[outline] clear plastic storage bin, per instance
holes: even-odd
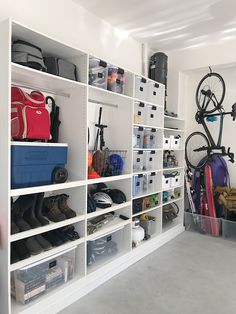
[[[15,285],[12,289],[12,293],[15,297],[17,301],[23,304],[27,304],[41,295],[63,284],[72,279],[74,275],[75,263],[75,248],[69,250],[41,261],[15,271],[12,274],[12,283]]]
[[[100,88],[107,89],[107,80],[108,72],[107,63],[97,58],[91,57],[89,59],[89,84]]]
[[[231,240],[236,241],[236,221],[233,221],[222,219],[222,236],[223,238]]]
[[[158,168],[154,166],[157,164],[157,152],[155,151],[145,151],[144,154],[143,170],[147,171],[150,170],[154,170]]]
[[[158,177],[156,173],[154,172],[147,174],[147,192],[149,193],[153,193],[157,191],[158,188],[157,179],[158,181],[157,177]]]
[[[147,129],[149,128],[145,129],[144,128],[143,144],[143,148],[150,149],[152,149],[156,147],[156,129],[152,128],[154,129]]]
[[[143,171],[144,169],[144,152],[142,151],[135,151],[133,154],[133,168],[134,172]]]
[[[143,194],[144,192],[144,176],[141,174],[133,176],[133,197],[139,196]]]
[[[145,115],[146,107],[144,103],[140,102],[135,102],[134,105],[134,123],[137,124],[145,124]]]
[[[143,141],[144,131],[143,127],[134,127],[133,130],[133,147],[136,148],[143,148]]]
[[[124,227],[122,227],[112,233],[107,233],[101,236],[87,242],[87,264],[90,268],[93,264],[95,267],[101,263],[105,263],[110,261],[108,260],[110,259],[118,253],[122,252],[124,237]]]
[[[179,149],[180,147],[180,137],[181,139],[180,135],[176,136],[170,136],[170,148],[173,149]]]
[[[155,106],[148,105],[147,107],[146,105],[145,115],[145,119],[144,124],[148,125],[149,126],[155,126],[153,127],[157,126],[158,122],[158,116],[157,118],[158,112],[157,107]]]
[[[159,104],[160,103],[161,95],[160,84],[156,83],[151,81],[152,82],[148,82],[147,95],[147,101],[155,104]]]
[[[136,76],[135,79],[135,98],[146,101],[147,91],[147,80],[144,78],[140,76]]]
[[[124,94],[125,82],[125,73],[123,69],[113,66],[109,66],[108,69],[108,78],[107,89],[113,92]]]
[[[189,212],[185,212],[184,215],[184,221],[185,229],[186,231],[190,231],[197,232],[197,233],[209,235],[217,237],[220,236],[221,232],[221,219],[219,218],[214,218],[212,217],[195,214]]]
[[[163,189],[167,189],[171,187],[171,179],[170,174],[163,174],[162,183],[162,187]]]

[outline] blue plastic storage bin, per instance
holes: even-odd
[[[52,184],[53,182],[52,174],[54,169],[57,167],[65,167],[67,161],[67,157],[68,145],[66,144],[37,143],[35,142],[30,143],[16,142],[11,142],[11,188],[20,188],[43,185]]]

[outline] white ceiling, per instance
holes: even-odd
[[[189,48],[231,39],[236,38],[236,0],[72,0],[116,27],[126,32],[141,42],[148,43],[151,48],[159,50],[166,50]]]

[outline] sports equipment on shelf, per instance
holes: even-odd
[[[98,192],[92,195],[92,196],[95,202],[96,202],[96,206],[100,208],[107,208],[112,206],[112,200],[110,196],[106,193],[102,192]]]
[[[187,139],[185,145],[185,154],[187,165],[194,169],[199,169],[204,167],[209,159],[214,155],[225,156],[229,156],[229,161],[234,162],[234,154],[230,150],[230,146],[227,150],[221,143],[223,128],[223,123],[225,115],[231,115],[234,121],[236,117],[236,103],[232,107],[232,111],[228,112],[224,112],[224,109],[222,105],[225,94],[225,84],[223,78],[217,73],[212,72],[210,67],[210,72],[202,78],[197,88],[196,95],[196,102],[198,110],[195,116],[197,123],[202,125],[205,131],[206,135],[201,132],[192,132]],[[213,118],[220,117],[220,124],[217,142],[215,142],[205,121],[213,117]],[[207,156],[207,158],[203,157]]]
[[[113,202],[114,203],[118,204],[125,203],[126,201],[126,197],[125,195],[121,190],[117,189],[109,189],[106,193],[110,196]]]

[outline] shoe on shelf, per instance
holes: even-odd
[[[30,257],[31,255],[24,241],[25,240],[18,240],[20,241],[13,242],[11,245],[11,250],[14,250],[21,261],[22,260],[23,260]]]
[[[52,244],[48,241],[41,235],[39,235],[41,234],[37,235],[34,237],[35,239],[44,250],[44,251],[48,251],[48,250],[52,249]]]
[[[69,207],[67,203],[67,201],[69,197],[70,196],[66,194],[62,194],[58,196],[58,206],[61,212],[65,215],[67,219],[71,218],[76,217],[76,212]]]
[[[70,240],[68,236],[59,229],[54,230],[52,231],[55,236],[61,239],[62,242],[65,243],[69,241]]]
[[[51,243],[53,247],[56,247],[62,245],[64,243],[61,238],[56,235],[53,231],[49,231],[51,232],[47,232],[42,234],[45,239]]]
[[[14,221],[13,216],[13,207],[14,201],[13,203],[13,199],[11,196],[11,234],[15,234],[19,232],[20,232],[20,230]]]
[[[58,207],[58,197],[56,196],[50,196],[52,197],[45,198],[44,201],[44,207],[47,212],[47,217],[50,221],[55,222],[59,222],[65,220],[66,220],[66,216],[62,213]]]
[[[15,263],[19,261],[20,261],[20,259],[16,251],[12,246],[11,248],[11,264]]]
[[[18,227],[19,231],[26,231],[31,229],[31,226],[25,221],[23,217],[24,211],[26,209],[21,208],[20,205],[20,198],[22,197],[19,197],[14,203],[13,201],[12,208],[12,215],[11,219],[13,220],[17,227]]]
[[[31,238],[27,238],[25,241],[26,246],[29,251],[31,255],[36,255],[42,253],[44,250],[37,240],[33,237],[29,237]]]
[[[69,239],[69,240],[73,241],[79,239],[80,237],[77,231],[75,231],[75,227],[72,225],[68,225],[70,226],[67,226],[63,228],[60,229],[60,231],[66,235]]]
[[[24,207],[28,207],[27,208],[24,212],[23,218],[24,216],[24,218],[31,227],[32,228],[37,228],[42,226],[41,222],[36,218],[35,213],[35,208],[36,204],[37,194],[29,194],[31,195],[26,195],[22,196],[21,203],[20,201],[20,206]]]
[[[35,215],[37,219],[41,224],[43,226],[48,225],[49,223],[48,218],[47,220],[45,216],[44,218],[43,211],[43,206],[44,196],[44,192],[40,193],[38,193],[36,197],[35,211]]]

